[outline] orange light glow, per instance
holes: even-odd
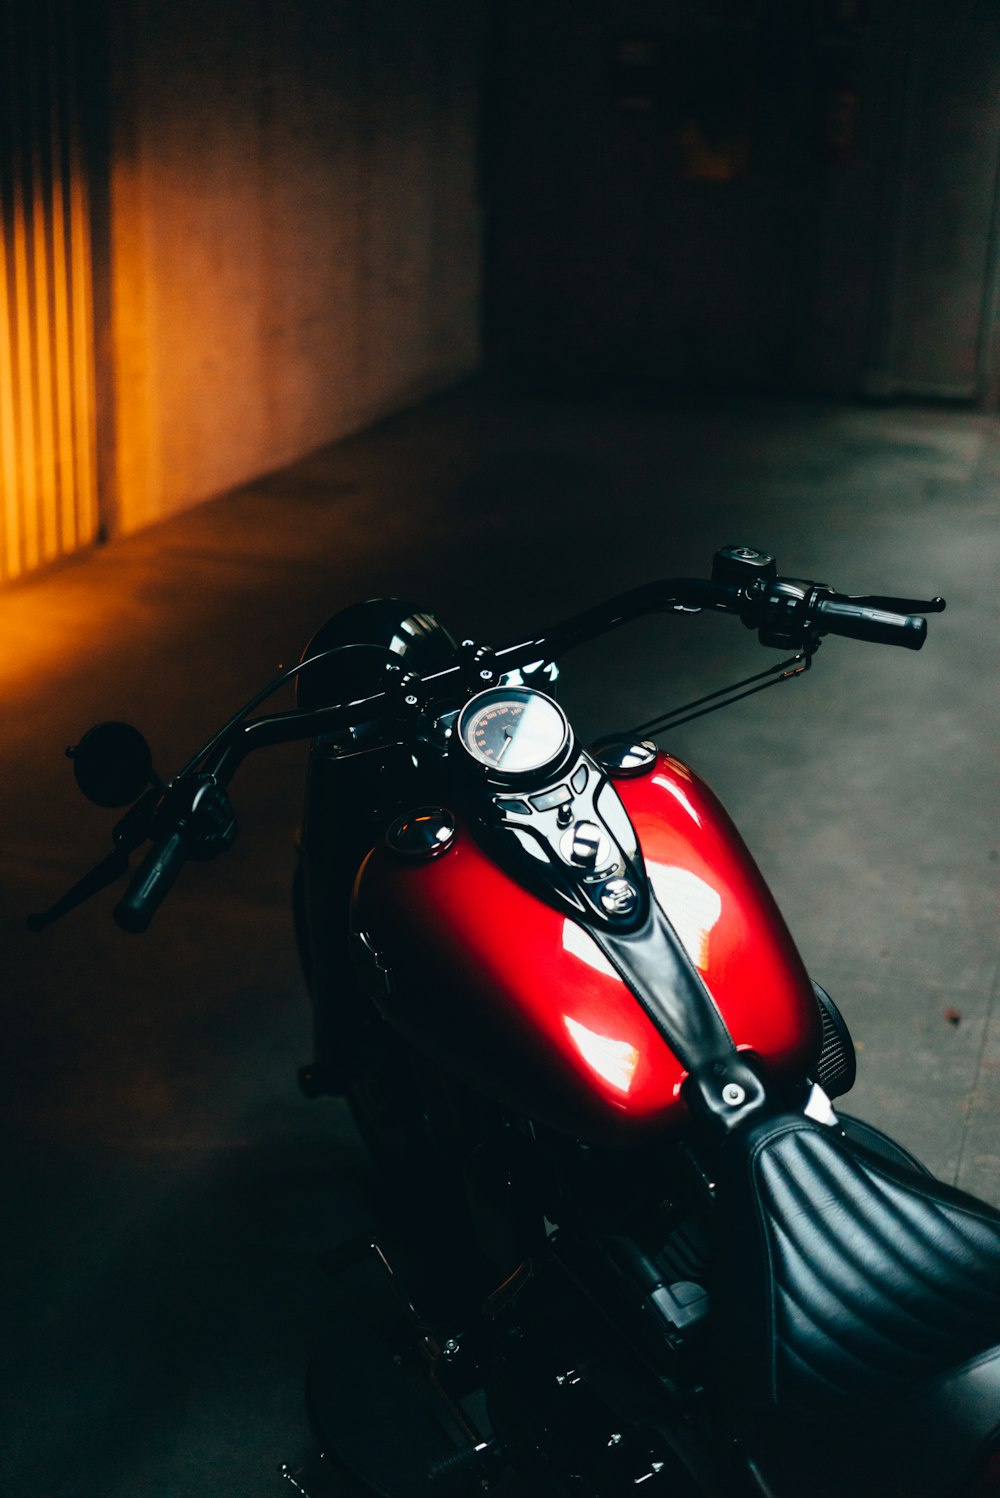
[[[0,530],[0,581],[12,580],[91,541],[96,533],[96,438],[90,208],[72,96],[52,89],[46,111],[35,109],[35,83],[25,75],[19,82],[33,103],[22,115],[31,125],[14,135],[0,216]]]
[[[629,1093],[640,1057],[638,1050],[629,1042],[602,1035],[589,1029],[570,1017],[563,1016],[567,1030],[584,1059],[593,1070],[614,1088],[623,1093]]]

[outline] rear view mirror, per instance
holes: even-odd
[[[86,732],[76,746],[67,750],[68,756],[73,760],[74,774],[80,790],[92,802],[105,808],[118,808],[134,802],[154,779],[151,751],[143,735],[131,725],[123,722],[110,721],[95,725]]]

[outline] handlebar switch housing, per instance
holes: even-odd
[[[185,784],[183,791],[178,787],[175,793],[181,814],[174,814],[173,826],[183,837],[186,856],[198,861],[208,861],[229,850],[237,837],[237,822],[227,794],[209,775],[196,776],[193,787]],[[168,801],[173,798],[168,792]]]
[[[758,583],[749,607],[743,614],[744,622],[758,629],[758,637],[762,645],[784,650],[814,649],[819,642],[812,615],[812,605],[817,594],[830,591],[809,581],[774,577]]]

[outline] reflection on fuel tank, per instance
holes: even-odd
[[[652,783],[667,791],[685,810],[697,826],[701,827],[702,823],[701,818],[685,794],[674,780],[661,775],[653,776]],[[673,762],[672,767],[676,774],[684,768]]]
[[[629,1042],[602,1035],[589,1029],[570,1017],[563,1016],[567,1030],[587,1064],[610,1085],[623,1093],[629,1093],[639,1059],[639,1051]]]
[[[709,968],[710,933],[722,914],[722,901],[718,892],[702,878],[681,867],[663,865],[648,861],[647,870],[657,901],[669,919],[690,958],[702,973],[707,973]]]

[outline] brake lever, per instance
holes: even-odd
[[[116,825],[113,834],[114,850],[86,873],[45,911],[29,915],[26,921],[27,929],[33,932],[41,931],[69,912],[119,879],[128,871],[131,853],[149,837],[156,807],[160,799],[160,789],[151,786]]]
[[[129,854],[123,846],[115,849],[85,875],[45,911],[28,915],[26,923],[28,931],[39,932],[117,880],[129,869]]]
[[[919,615],[944,612],[947,602],[943,597],[937,596],[930,600],[923,600],[881,595],[844,595],[847,601],[862,607],[878,609],[893,613]]]

